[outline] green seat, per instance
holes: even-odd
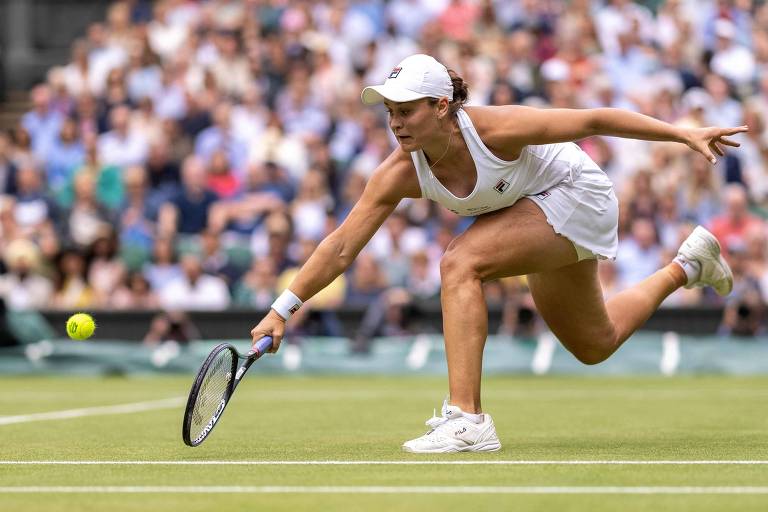
[[[151,254],[146,248],[139,246],[123,245],[120,250],[120,258],[126,266],[129,271],[140,271],[145,263],[149,261]]]

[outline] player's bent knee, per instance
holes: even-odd
[[[572,351],[573,355],[575,356],[578,361],[586,365],[595,365],[600,363],[604,361],[608,358],[610,354],[605,351],[597,349],[581,349],[583,350]]]
[[[589,337],[587,342],[583,337],[581,340],[573,340],[569,343],[564,343],[575,357],[582,363],[586,365],[596,365],[608,359],[615,351],[618,345],[615,331],[612,326],[606,329],[601,333],[596,333]]]
[[[444,285],[454,281],[460,281],[477,277],[476,269],[471,256],[462,251],[456,250],[448,250],[441,259],[440,264],[440,270],[441,280]]]

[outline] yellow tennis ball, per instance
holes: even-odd
[[[90,337],[94,333],[96,325],[93,318],[89,314],[83,313],[78,313],[73,315],[67,320],[66,327],[67,333],[70,338],[77,340],[84,340]]]

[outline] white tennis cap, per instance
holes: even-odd
[[[361,96],[363,104],[372,105],[380,103],[386,99],[395,102],[406,102],[428,97],[436,98],[447,97],[451,100],[453,99],[453,87],[451,79],[445,66],[432,57],[424,54],[415,54],[404,59],[393,69],[383,85],[369,86],[363,89]]]

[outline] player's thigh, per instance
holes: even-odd
[[[484,281],[508,276],[529,274],[557,268],[572,264],[577,261],[576,251],[571,241],[555,232],[542,211],[537,205],[528,199],[523,198],[510,207],[482,215],[462,234],[452,241],[442,259],[441,269],[445,278],[446,271],[470,271]]]
[[[615,342],[615,331],[606,309],[597,272],[597,260],[591,259],[558,269],[529,275],[527,280],[538,311],[552,331],[566,348],[584,362],[599,362],[601,354],[605,354],[605,348]]]

